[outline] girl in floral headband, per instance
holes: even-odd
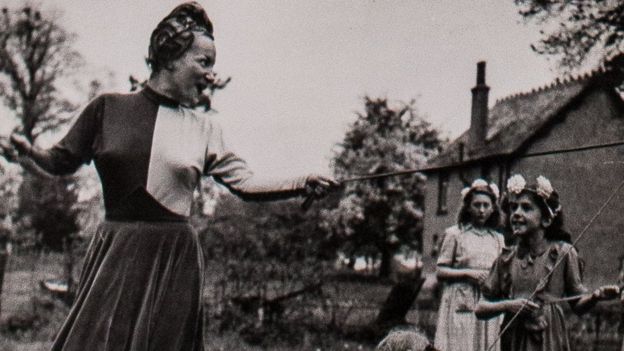
[[[560,304],[567,300],[575,312],[582,313],[594,306],[598,301],[618,297],[619,291],[617,286],[603,286],[589,293],[582,283],[581,266],[577,251],[570,243],[570,236],[563,228],[563,215],[558,195],[547,178],[539,176],[534,184],[529,185],[521,175],[513,175],[507,183],[507,193],[503,202],[503,208],[508,214],[507,227],[517,239],[517,244],[505,249],[497,259],[482,287],[483,297],[475,309],[475,313],[479,318],[486,319],[498,316],[503,312],[505,316],[503,324],[506,329],[500,340],[503,350],[518,351],[541,350],[547,351],[570,350],[563,311]],[[517,318],[510,320],[517,314]]]
[[[500,212],[498,206],[499,188],[493,183],[489,183],[482,179],[478,179],[461,191],[462,206],[459,212],[457,225],[447,229],[437,263],[437,278],[445,284],[441,300],[434,344],[437,349],[446,351],[461,350],[486,350],[487,345],[492,343],[500,328],[500,320],[481,321],[475,317],[473,310],[481,294],[479,286],[485,279],[493,262],[500,253],[504,245],[504,238],[497,230],[500,224]]]

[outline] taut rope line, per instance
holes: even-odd
[[[617,194],[622,187],[624,187],[624,179],[602,205],[586,225],[576,239],[572,242],[572,246],[576,245],[587,231],[591,225],[600,215],[606,207]],[[489,351],[493,349],[500,338],[512,324],[522,311],[526,305],[526,301],[521,307],[512,317],[503,329],[498,334],[496,338],[487,349]],[[539,281],[538,287],[544,283],[554,272],[558,266],[568,254],[569,250],[562,254],[555,263],[552,270],[551,270]],[[536,288],[526,300],[529,301],[535,297],[538,289]]]
[[[428,168],[420,168],[416,169],[407,169],[398,171],[382,173],[374,174],[370,174],[355,176],[338,180],[336,181],[341,184],[358,181],[375,179],[382,178],[405,175],[421,172],[428,170]],[[304,201],[301,205],[302,210],[307,210],[311,205],[314,200],[314,196],[310,194]]]

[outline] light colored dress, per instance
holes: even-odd
[[[530,255],[528,251],[519,246],[513,246],[505,249],[493,266],[488,278],[482,287],[483,297],[491,300],[528,298],[536,291],[533,300],[542,306],[540,313],[533,316],[516,318],[500,340],[504,350],[515,351],[570,351],[571,349],[561,302],[556,302],[559,298],[584,294],[587,290],[582,283],[580,261],[577,252],[572,245],[562,241],[551,241],[545,251],[535,256]],[[507,324],[514,315],[506,312],[503,326]],[[545,322],[546,328],[540,327],[536,320],[538,318]],[[564,258],[555,270],[555,264],[563,255]],[[551,272],[548,280],[540,282]]]
[[[499,332],[502,318],[497,317],[489,320],[478,320],[473,311],[481,295],[480,288],[473,283],[465,280],[445,281],[444,288],[440,305],[434,344],[436,348],[442,351],[473,351],[487,350],[496,338]],[[504,247],[504,236],[492,229],[478,229],[469,224],[461,227],[455,226],[447,228],[438,260],[437,265],[458,268],[489,270]],[[500,350],[499,343],[493,350]]]

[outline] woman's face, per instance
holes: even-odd
[[[546,224],[539,206],[529,194],[522,193],[518,195],[512,194],[509,199],[509,212],[511,229],[514,235],[523,236],[530,234],[542,229]]]
[[[190,48],[178,59],[172,62],[171,67],[170,84],[172,88],[173,97],[183,104],[190,106],[195,106],[200,100],[203,90],[206,89],[214,78],[213,73],[213,67],[215,63],[216,55],[216,50],[213,40],[207,36],[200,33],[194,33],[195,38]]]
[[[477,193],[472,196],[472,199],[469,205],[469,212],[471,216],[472,223],[477,226],[483,226],[491,216],[494,210],[492,201],[489,195]]]

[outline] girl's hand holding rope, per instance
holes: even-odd
[[[620,288],[616,285],[604,285],[606,286],[602,286],[594,291],[591,296],[594,300],[598,301],[609,300],[617,298],[620,293]]]
[[[528,316],[538,311],[541,307],[536,303],[527,299],[521,298],[516,299],[509,299],[504,302],[506,311],[515,314]]]

